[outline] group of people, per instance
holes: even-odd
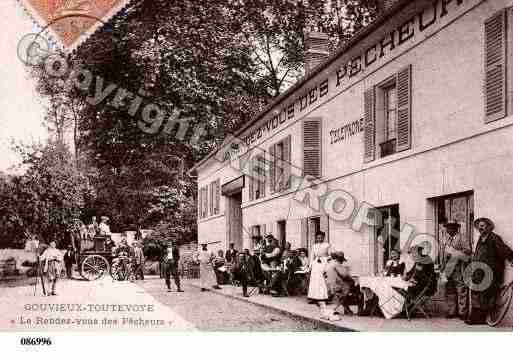
[[[225,253],[220,249],[215,256],[208,251],[207,244],[203,244],[198,259],[200,266],[200,278],[202,290],[212,287],[220,290],[220,285],[233,283],[242,286],[243,296],[248,297],[248,286],[253,285],[258,288],[260,293],[267,293],[276,296],[284,296],[301,289],[304,271],[308,265],[305,250],[292,250],[290,243],[286,243],[282,248],[272,234],[268,234],[251,253],[248,248],[240,252],[234,248],[233,242]]]

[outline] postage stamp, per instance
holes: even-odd
[[[129,0],[23,0],[19,0],[29,14],[45,32],[53,38],[66,50],[70,51],[74,49],[91,35],[102,25],[129,3]]]

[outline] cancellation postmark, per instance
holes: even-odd
[[[18,0],[46,35],[54,39],[64,50],[69,51],[73,50],[95,32],[98,28],[121,10],[128,4],[130,0]]]

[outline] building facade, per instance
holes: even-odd
[[[232,241],[238,249],[251,248],[262,234],[271,233],[283,243],[290,242],[293,248],[311,248],[315,231],[324,230],[333,248],[343,250],[355,275],[379,273],[393,247],[404,249],[416,242],[430,242],[433,248],[430,254],[437,259],[436,240],[443,232],[443,223],[454,220],[460,224],[462,234],[475,244],[478,237],[472,225],[473,219],[484,216],[494,220],[497,231],[508,245],[513,245],[513,130],[513,0],[416,0],[398,1],[371,25],[345,46],[314,69],[252,121],[226,140],[222,147],[199,162],[192,170],[198,175],[198,243],[210,243],[209,250],[226,249]]]

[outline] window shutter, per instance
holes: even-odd
[[[202,208],[203,204],[202,199],[202,188],[199,188],[198,191],[198,204],[197,202],[198,208],[198,216],[201,220],[202,216]]]
[[[397,152],[407,150],[411,148],[411,74],[411,65],[409,65],[397,73],[396,83],[397,93]]]
[[[265,197],[266,188],[267,170],[267,161],[266,163],[267,157],[265,151],[263,151],[261,156],[258,158],[260,158],[259,167],[259,182],[260,180],[259,187],[261,192],[260,197],[261,195],[261,198]]]
[[[203,189],[203,191],[206,191],[203,194],[203,199],[204,197],[205,204],[203,208],[203,217],[208,217],[208,186],[205,186]]]
[[[321,124],[320,119],[313,119],[303,121],[303,176],[310,175],[316,177],[321,177],[322,172],[321,169],[321,155]]]
[[[485,55],[484,64],[485,65],[484,72],[485,76],[484,85],[485,117],[485,124],[503,118],[506,114],[506,14],[505,9],[501,11],[486,21],[485,22],[485,47],[484,51]]]
[[[364,162],[369,162],[375,160],[375,95],[374,88],[366,90],[364,94]]]
[[[209,191],[208,195],[209,201],[209,205],[208,207],[209,211],[208,215],[213,215],[213,200],[212,202],[213,194],[213,182],[211,182],[208,187],[208,191]]]
[[[275,166],[276,162],[275,153],[275,147],[276,146],[272,145],[269,148],[269,175],[270,193],[274,193],[275,191]]]
[[[252,201],[254,200],[254,184],[253,171],[253,167],[252,160],[251,160],[250,164],[250,169],[248,179],[248,186],[249,196],[249,200]]]
[[[291,185],[291,178],[290,180],[291,174],[291,135],[289,135],[284,141],[284,147],[283,172],[283,176],[284,178],[282,179],[283,187],[282,189],[290,189]]]
[[[216,187],[216,191],[215,210],[215,214],[219,214],[220,212],[220,181],[218,178],[215,183]]]

